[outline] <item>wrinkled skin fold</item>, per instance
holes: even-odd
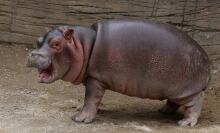
[[[37,40],[38,48],[29,53],[28,60],[28,66],[37,68],[39,72],[39,82],[44,83],[51,83],[59,79],[76,84],[84,83],[86,90],[84,104],[78,115],[74,117],[74,121],[89,123],[94,120],[100,103],[106,89],[131,96],[162,100],[167,100],[167,104],[159,111],[163,113],[171,113],[179,112],[183,114],[183,119],[177,122],[181,126],[194,126],[197,122],[201,112],[203,97],[203,93],[206,89],[210,78],[210,62],[207,55],[197,42],[192,39],[186,34],[170,25],[152,21],[130,20],[112,20],[110,21],[101,21],[89,27],[73,26],[63,26],[55,27]]]

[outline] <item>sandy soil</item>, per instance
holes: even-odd
[[[12,46],[0,45],[0,125],[0,133],[79,133],[89,133],[93,132],[100,133],[140,133],[144,132],[161,133],[220,133],[220,60],[214,60],[214,68],[212,81],[206,94],[204,106],[198,125],[192,128],[188,127],[177,127],[176,121],[182,117],[176,115],[170,116],[161,114],[157,111],[165,102],[130,97],[113,92],[107,91],[102,102],[97,118],[93,124],[83,124],[72,121],[71,118],[76,112],[76,108],[83,103],[84,93],[84,86],[75,86],[69,83],[58,81],[49,85],[41,84],[37,83],[37,76],[36,71],[25,67],[25,63],[26,55],[29,49],[24,46]]]

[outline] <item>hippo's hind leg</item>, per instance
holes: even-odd
[[[174,103],[169,100],[167,100],[167,102],[160,110],[159,108],[159,112],[161,112],[163,114],[172,114],[176,112],[178,110],[179,106],[178,104]]]
[[[200,93],[194,96],[193,96],[192,100],[191,100],[187,103],[183,105],[182,104],[178,110],[181,113],[183,113],[184,117],[182,120],[178,121],[178,125],[183,126],[188,126],[186,125],[192,126],[196,125],[197,122],[201,112],[203,100],[203,94],[204,96],[203,92],[200,92]]]

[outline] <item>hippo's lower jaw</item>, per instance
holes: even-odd
[[[51,63],[48,68],[44,69],[39,69],[38,67],[38,75],[39,73],[38,78],[38,82],[43,83],[50,83],[54,81],[54,67],[52,63]]]

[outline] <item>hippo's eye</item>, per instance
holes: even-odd
[[[51,47],[54,48],[58,47],[59,45],[59,43],[52,43]]]
[[[50,47],[56,51],[57,51],[57,52],[61,50],[61,44],[58,42],[53,42],[55,43],[51,43]]]

